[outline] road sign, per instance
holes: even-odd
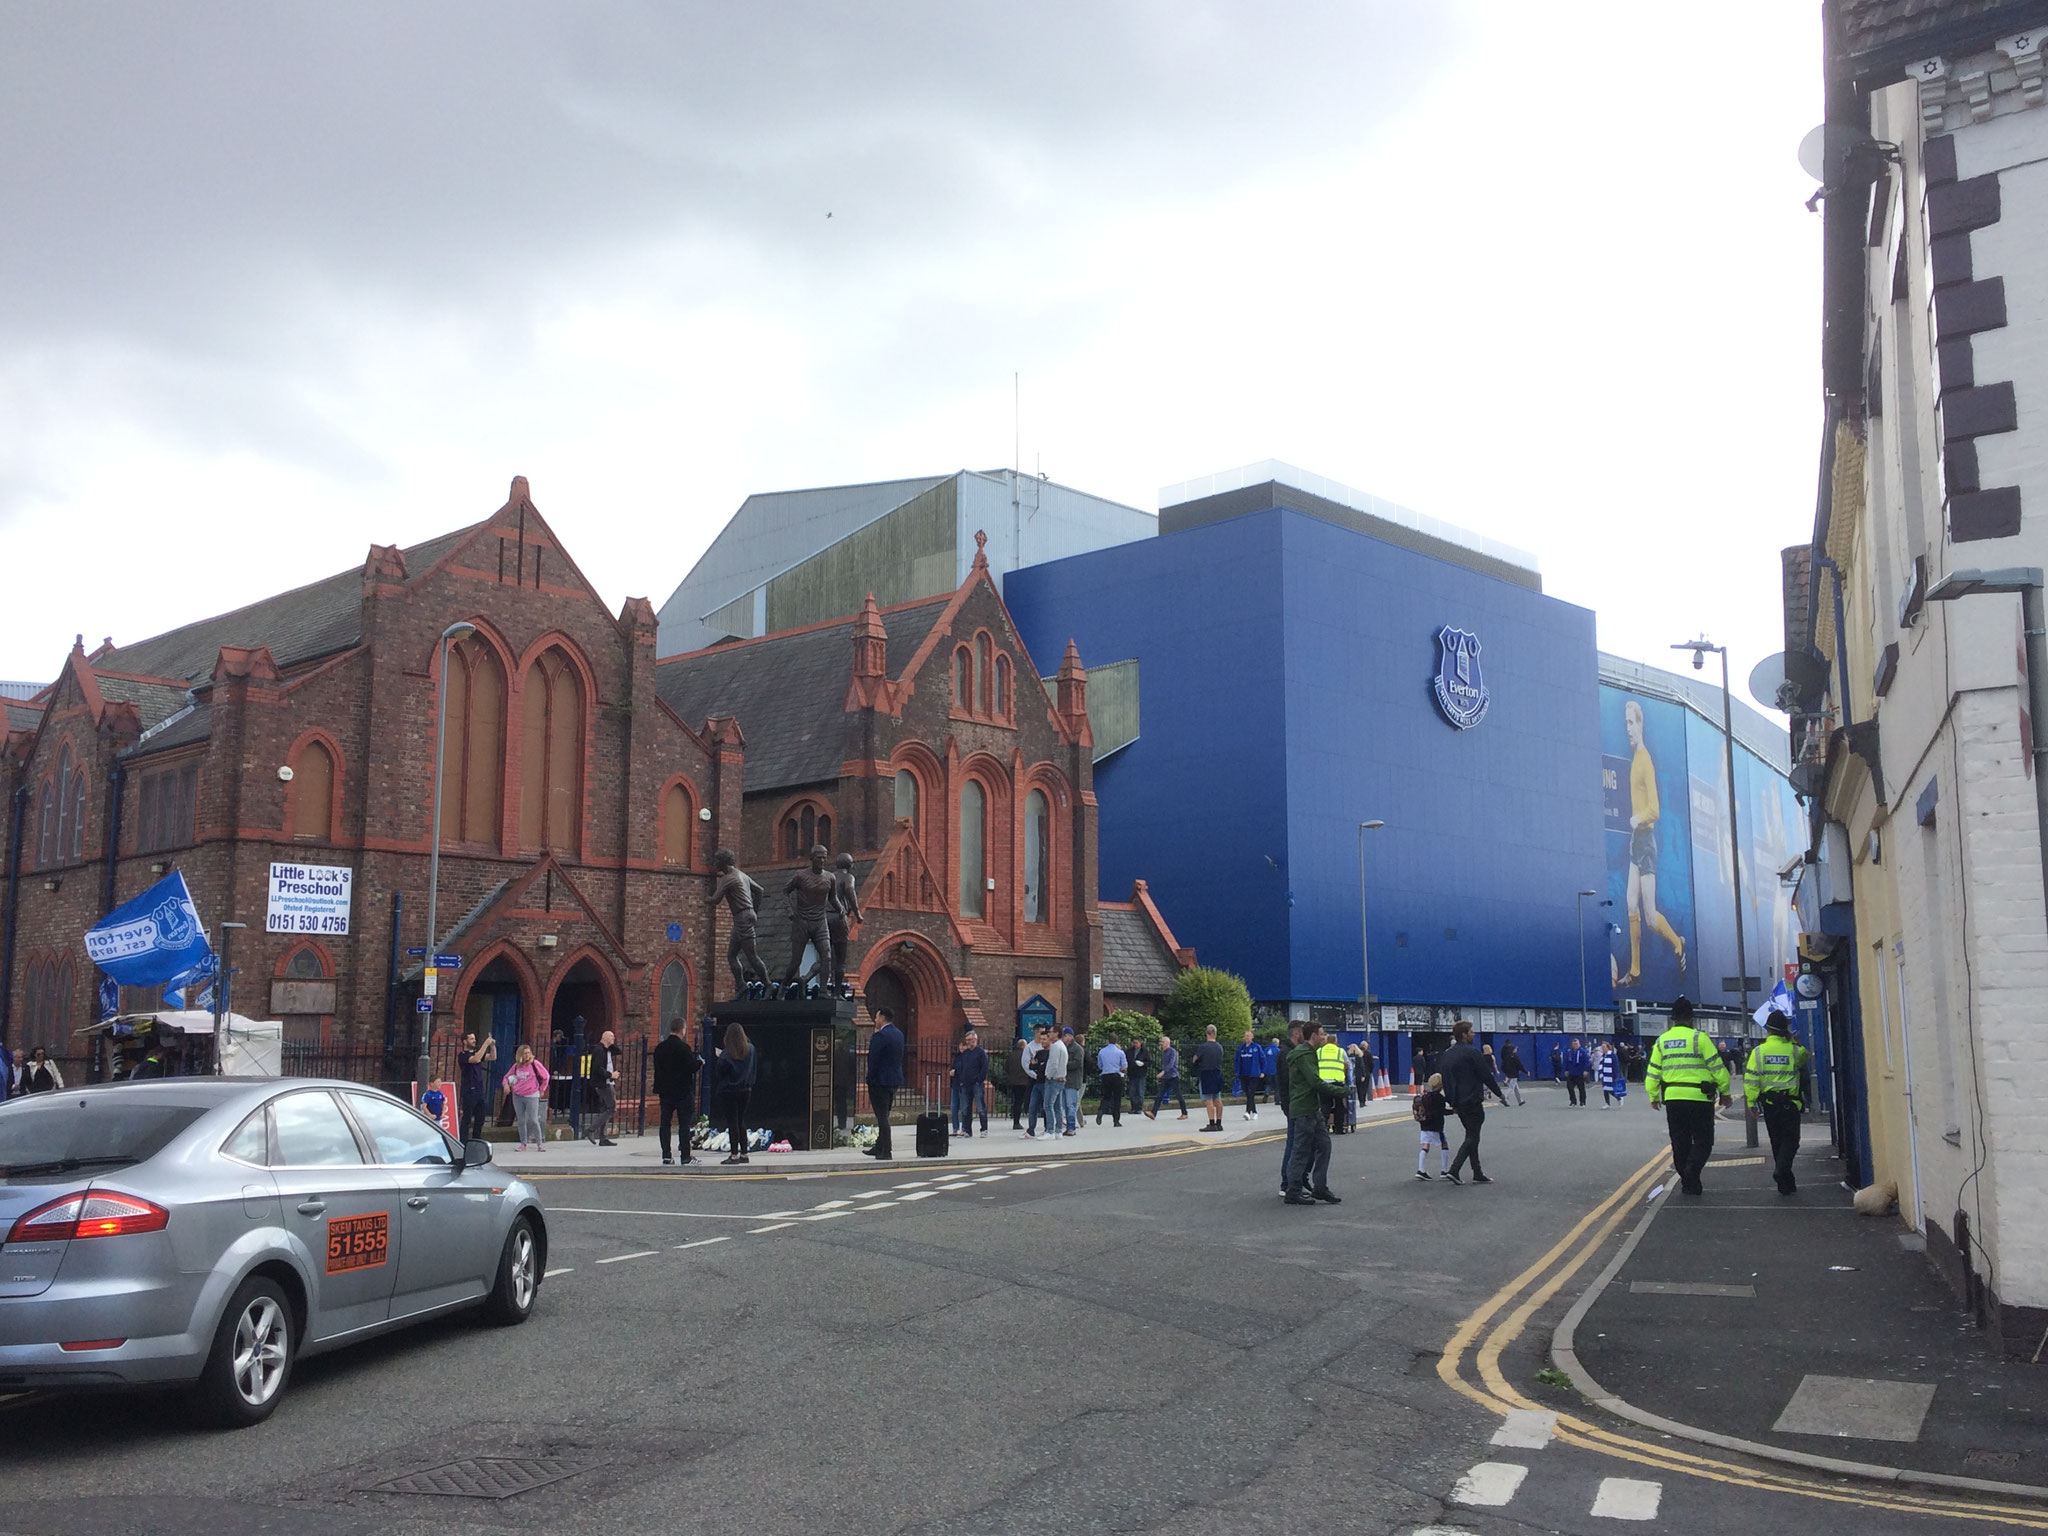
[[[683,932],[681,924],[672,922],[667,925],[667,942],[672,943],[681,942]]]
[[[416,1012],[423,1014],[432,1014],[434,1007],[433,998],[422,997],[416,1000]]]
[[[423,969],[423,991],[426,998],[432,998],[437,995],[438,985],[438,972],[435,966],[429,965]]]
[[[416,958],[425,956],[428,952],[424,947],[411,947],[406,950],[407,956]]]
[[[438,954],[433,957],[433,964],[438,968],[455,969],[460,969],[463,963],[463,959],[460,955],[444,954]]]

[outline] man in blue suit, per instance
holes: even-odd
[[[869,1039],[866,1073],[870,1101],[877,1119],[878,1133],[875,1143],[866,1153],[880,1160],[892,1160],[890,1115],[896,1090],[904,1084],[904,1038],[894,1022],[892,1011],[884,1007],[873,1010],[876,1027]]]

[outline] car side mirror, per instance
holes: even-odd
[[[463,1142],[464,1166],[473,1167],[488,1165],[493,1161],[491,1144],[488,1140],[477,1138]]]

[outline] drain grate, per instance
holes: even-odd
[[[545,1457],[477,1458],[468,1458],[363,1486],[360,1491],[501,1500],[577,1475],[596,1464]]]

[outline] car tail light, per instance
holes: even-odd
[[[6,1242],[58,1241],[161,1231],[169,1224],[167,1209],[136,1197],[104,1191],[89,1191],[48,1202],[15,1220]]]
[[[60,1344],[60,1349],[66,1352],[95,1351],[117,1348],[128,1342],[124,1338],[64,1342]]]

